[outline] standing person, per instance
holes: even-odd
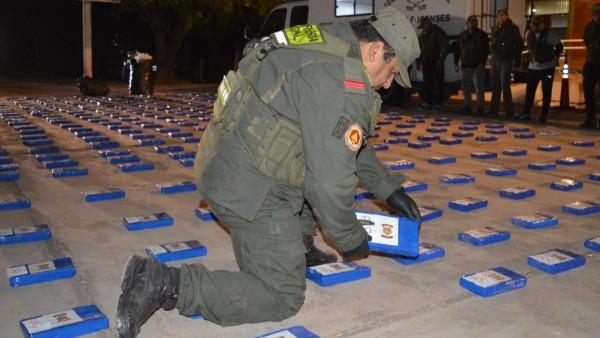
[[[422,107],[426,109],[441,109],[444,97],[444,63],[449,50],[447,34],[438,26],[432,23],[431,19],[425,17],[421,19],[419,27],[423,31],[419,38],[421,53],[418,64],[422,65],[423,79],[423,102]]]
[[[511,87],[511,74],[513,66],[520,58],[523,47],[523,40],[520,35],[519,29],[508,16],[507,9],[500,9],[497,13],[497,26],[492,30],[491,47],[491,81],[492,97],[489,115],[497,115],[499,111],[499,106],[501,94],[504,101],[505,113],[506,117],[512,117],[514,108],[513,105]]]
[[[595,88],[600,79],[600,3],[595,3],[592,8],[592,21],[586,25],[584,33],[584,40],[587,50],[587,59],[583,71],[583,83],[586,111],[586,119],[584,123],[579,126],[582,128],[597,128]]]
[[[489,39],[487,34],[478,27],[478,20],[476,15],[470,15],[467,20],[467,29],[460,34],[458,41],[458,49],[454,57],[455,66],[458,70],[458,62],[461,61],[460,65],[462,69],[462,89],[464,97],[463,109],[463,113],[468,114],[472,113],[471,106],[471,94],[473,90],[473,86],[474,82],[477,95],[478,114],[483,114],[485,101],[484,96],[485,66],[489,52]]]
[[[294,315],[303,304],[306,285],[302,211],[307,201],[326,235],[347,259],[363,257],[369,254],[367,232],[356,219],[354,195],[359,182],[401,214],[418,222],[421,220],[417,204],[398,186],[400,180],[386,172],[365,136],[375,128],[381,100],[375,89],[389,88],[394,79],[403,86],[411,86],[407,68],[420,53],[417,37],[408,19],[400,11],[387,7],[366,20],[322,26],[312,25],[296,26],[274,33],[242,59],[236,72],[230,71],[220,84],[212,118],[198,147],[195,169],[199,190],[217,217],[228,226],[239,271],[209,270],[202,264],[184,264],[179,268],[169,267],[148,258],[133,255],[127,263],[122,281],[117,314],[117,329],[120,337],[135,337],[140,331],[140,327],[156,310],[177,308],[180,314],[189,316],[201,313],[208,321],[225,326],[268,321],[279,321]]]
[[[530,115],[534,100],[537,87],[540,81],[542,82],[542,90],[543,98],[542,111],[538,121],[545,123],[549,112],[555,69],[558,58],[562,52],[563,46],[560,40],[556,34],[550,30],[550,22],[548,17],[534,16],[531,21],[530,30],[527,36],[527,46],[529,54],[529,61],[527,74],[525,103],[523,113],[516,117],[520,120],[530,120]]]

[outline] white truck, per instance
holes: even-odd
[[[292,26],[306,23],[323,24],[331,23],[338,20],[355,20],[367,18],[377,10],[387,6],[392,6],[406,14],[416,30],[422,17],[428,17],[446,32],[451,44],[466,27],[465,22],[467,17],[474,14],[479,17],[480,27],[488,32],[495,23],[495,16],[498,9],[503,8],[508,8],[510,16],[517,25],[523,29],[525,21],[526,0],[360,0],[308,0],[306,1],[291,1],[274,7],[264,21],[255,38],[249,41],[244,50],[244,54],[258,42],[260,38],[282,29]],[[445,62],[445,78],[447,95],[456,93],[460,87],[461,74],[454,69],[453,54],[449,54]],[[422,73],[415,67],[411,68],[411,79],[414,89],[419,91],[422,85]]]

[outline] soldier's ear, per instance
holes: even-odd
[[[385,44],[381,41],[376,41],[374,42],[369,43],[368,54],[369,61],[373,62],[377,60],[380,56],[377,55],[380,54],[384,55],[383,54]]]

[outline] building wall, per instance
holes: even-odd
[[[570,39],[582,39],[585,27],[591,20],[591,11],[592,5],[599,1],[597,0],[571,0],[570,3],[568,35]],[[568,60],[570,68],[574,70],[581,70],[585,62],[586,55],[587,55],[585,50],[568,50]],[[582,44],[575,44],[580,46]]]

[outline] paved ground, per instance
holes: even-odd
[[[494,142],[480,142],[467,137],[461,145],[446,146],[433,141],[431,148],[419,150],[396,144],[378,154],[385,161],[404,159],[416,162],[415,169],[402,171],[413,179],[428,184],[428,190],[411,193],[418,203],[443,209],[443,216],[423,224],[421,239],[445,248],[446,256],[438,260],[411,266],[401,265],[389,257],[373,255],[359,263],[372,268],[372,278],[325,289],[309,281],[305,304],[298,315],[279,323],[265,323],[223,328],[206,321],[186,318],[171,312],[158,311],[143,327],[140,337],[251,337],[294,325],[303,325],[319,335],[327,337],[550,337],[595,337],[600,329],[598,314],[600,310],[600,259],[597,253],[583,247],[583,240],[600,236],[600,213],[578,217],[561,211],[562,204],[585,200],[600,203],[600,184],[588,178],[591,173],[600,171],[600,133],[573,128],[584,116],[579,112],[554,112],[549,126],[535,123],[525,124],[536,137],[528,140],[516,139],[511,131]],[[0,246],[0,268],[70,256],[77,267],[77,275],[71,279],[13,289],[5,282],[0,284],[0,324],[3,337],[21,337],[18,323],[21,319],[93,302],[110,318],[112,328],[92,336],[99,337],[113,336],[120,277],[126,258],[133,253],[145,255],[144,248],[153,244],[196,239],[208,247],[208,255],[192,262],[202,262],[212,269],[237,269],[227,234],[217,223],[200,221],[193,213],[199,202],[194,193],[163,195],[157,192],[156,184],[192,179],[192,170],[149,147],[141,147],[127,136],[59,111],[62,106],[99,115],[113,110],[125,116],[122,110],[90,100],[80,108],[75,103],[82,103],[71,85],[44,84],[33,86],[25,83],[20,89],[1,82],[0,110],[18,113],[44,130],[62,151],[89,169],[89,176],[56,179],[28,152],[15,131],[4,122],[0,122],[0,144],[19,166],[21,178],[16,182],[0,183],[0,194],[9,197],[28,197],[33,206],[29,209],[0,212],[0,227],[47,223],[52,229],[52,240],[24,244]],[[44,109],[58,116],[63,116],[110,137],[156,167],[151,172],[124,173],[104,160],[81,139],[44,119],[26,114],[34,109]],[[459,286],[458,281],[462,274],[490,269],[501,265],[529,278],[524,289],[489,298],[478,297]],[[476,136],[488,135],[484,123],[503,122],[508,130],[518,126],[510,122],[446,113],[388,109],[401,112],[402,120],[381,127],[379,142],[414,114],[425,114],[425,123],[417,123],[408,139],[415,141],[435,119],[443,116],[453,119],[442,137],[450,137],[466,119],[482,121]],[[527,256],[558,247],[568,249],[586,256],[586,266],[558,275],[549,275],[527,264]],[[187,95],[163,96],[169,92],[184,93],[191,85],[159,88],[157,101],[137,102],[139,109],[159,115],[182,112],[184,105],[195,97]],[[121,224],[121,217],[166,211],[176,220],[173,227],[129,233]],[[459,232],[485,226],[512,232],[509,241],[485,247],[475,247],[456,240]],[[558,226],[542,230],[527,230],[511,225],[511,217],[539,212],[557,216],[560,221]],[[82,192],[118,186],[128,194],[123,200],[92,203],[84,202]],[[488,208],[466,213],[448,209],[448,201],[470,196],[489,200]],[[541,172],[528,169],[528,163],[553,161],[569,156],[586,159],[585,166],[557,165],[556,169]],[[499,190],[513,187],[525,187],[537,190],[534,197],[518,201],[499,197]],[[440,175],[466,173],[476,177],[475,184],[447,185],[438,182]],[[567,192],[550,189],[548,184],[566,177],[583,182],[583,189]],[[517,176],[495,177],[484,174],[486,168],[504,166],[518,169]],[[430,156],[455,155],[456,164],[438,165],[427,163]],[[498,159],[482,160],[471,158],[471,152],[489,151],[498,153]],[[502,151],[510,148],[526,149],[527,156],[518,157],[504,156]],[[550,144],[561,145],[560,152],[541,152],[536,147]],[[571,142],[590,139],[596,145],[588,148],[574,147]],[[6,96],[32,97],[17,106]],[[114,94],[126,94],[124,85],[111,86]],[[360,208],[377,209],[372,201],[358,203]],[[170,144],[181,144],[179,140],[159,135]],[[187,152],[195,150],[195,144],[183,144]],[[192,127],[179,127],[200,136]],[[136,116],[131,108],[126,115]],[[160,124],[172,126],[163,119]]]

